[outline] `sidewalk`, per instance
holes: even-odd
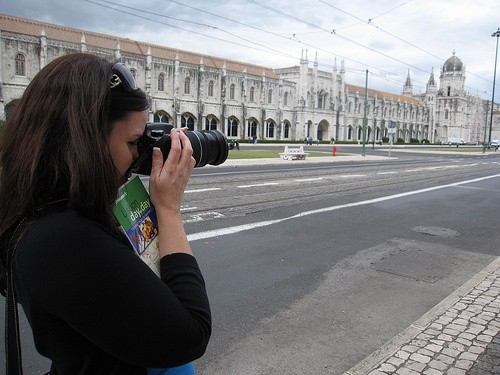
[[[499,257],[439,304],[377,351],[349,370],[343,375],[384,375],[388,374],[409,375],[423,374],[428,375],[487,375],[500,374],[500,257]]]

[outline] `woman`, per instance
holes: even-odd
[[[112,210],[118,187],[126,181],[130,167],[137,155],[137,142],[143,133],[148,119],[149,102],[144,92],[137,88],[131,74],[125,67],[88,54],[72,54],[54,60],[39,72],[27,88],[6,126],[0,150],[0,235],[2,239],[2,276],[4,276],[7,253],[14,250],[12,265],[16,295],[31,325],[37,350],[52,361],[51,374],[147,374],[147,369],[179,366],[203,355],[211,333],[211,316],[203,278],[186,237],[181,218],[180,208],[184,190],[195,164],[189,140],[184,133],[173,130],[171,134],[172,147],[164,164],[160,149],[154,149],[150,183],[150,195],[158,217],[161,264],[161,280],[137,256],[117,229]]]

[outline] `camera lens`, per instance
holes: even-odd
[[[202,167],[208,164],[213,165],[219,165],[226,161],[228,154],[228,146],[226,137],[220,131],[214,130],[209,131],[189,131],[185,132],[191,143],[193,151],[193,157],[196,162],[195,167]],[[150,174],[152,162],[152,151],[153,147],[157,147],[161,149],[165,161],[171,148],[171,141],[169,132],[172,127],[171,125],[159,123],[148,123],[144,134],[138,142],[138,148],[139,156],[130,167],[130,172],[139,174],[148,175]]]
[[[188,131],[186,134],[190,140],[193,150],[193,156],[196,161],[196,167],[202,167],[207,164],[214,165],[222,164],[227,158],[228,154],[227,138],[220,132],[215,130],[202,132],[198,131]]]

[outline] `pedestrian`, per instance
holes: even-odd
[[[154,148],[150,182],[150,196],[157,213],[161,262],[161,278],[157,276],[136,254],[116,225],[112,210],[119,186],[127,180],[131,164],[138,155],[137,142],[143,133],[148,119],[149,101],[144,91],[137,88],[131,72],[121,63],[115,64],[93,55],[78,53],[57,58],[44,67],[31,81],[7,122],[0,147],[0,241],[1,246],[0,289],[5,291],[5,272],[11,273],[16,297],[30,322],[37,351],[51,360],[51,374],[149,374],[189,363],[204,354],[211,332],[211,314],[202,274],[193,255],[183,227],[180,210],[184,190],[195,164],[189,138],[174,128],[171,133],[171,149],[164,163],[160,149]]]

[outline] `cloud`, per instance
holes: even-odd
[[[0,5],[0,12],[137,40],[275,68],[297,65],[302,51],[307,49],[310,62],[317,53],[321,69],[330,70],[336,60],[346,59],[347,81],[354,84],[363,83],[366,68],[380,73],[371,77],[376,89],[400,93],[409,68],[416,90],[424,90],[432,67],[437,80],[443,63],[455,50],[466,66],[466,85],[470,91],[484,92],[484,98],[491,98],[494,62],[495,39],[490,36],[500,25],[493,15],[500,14],[500,2],[495,0],[458,1],[452,0],[313,0],[292,1],[284,0],[76,0],[4,0]]]

